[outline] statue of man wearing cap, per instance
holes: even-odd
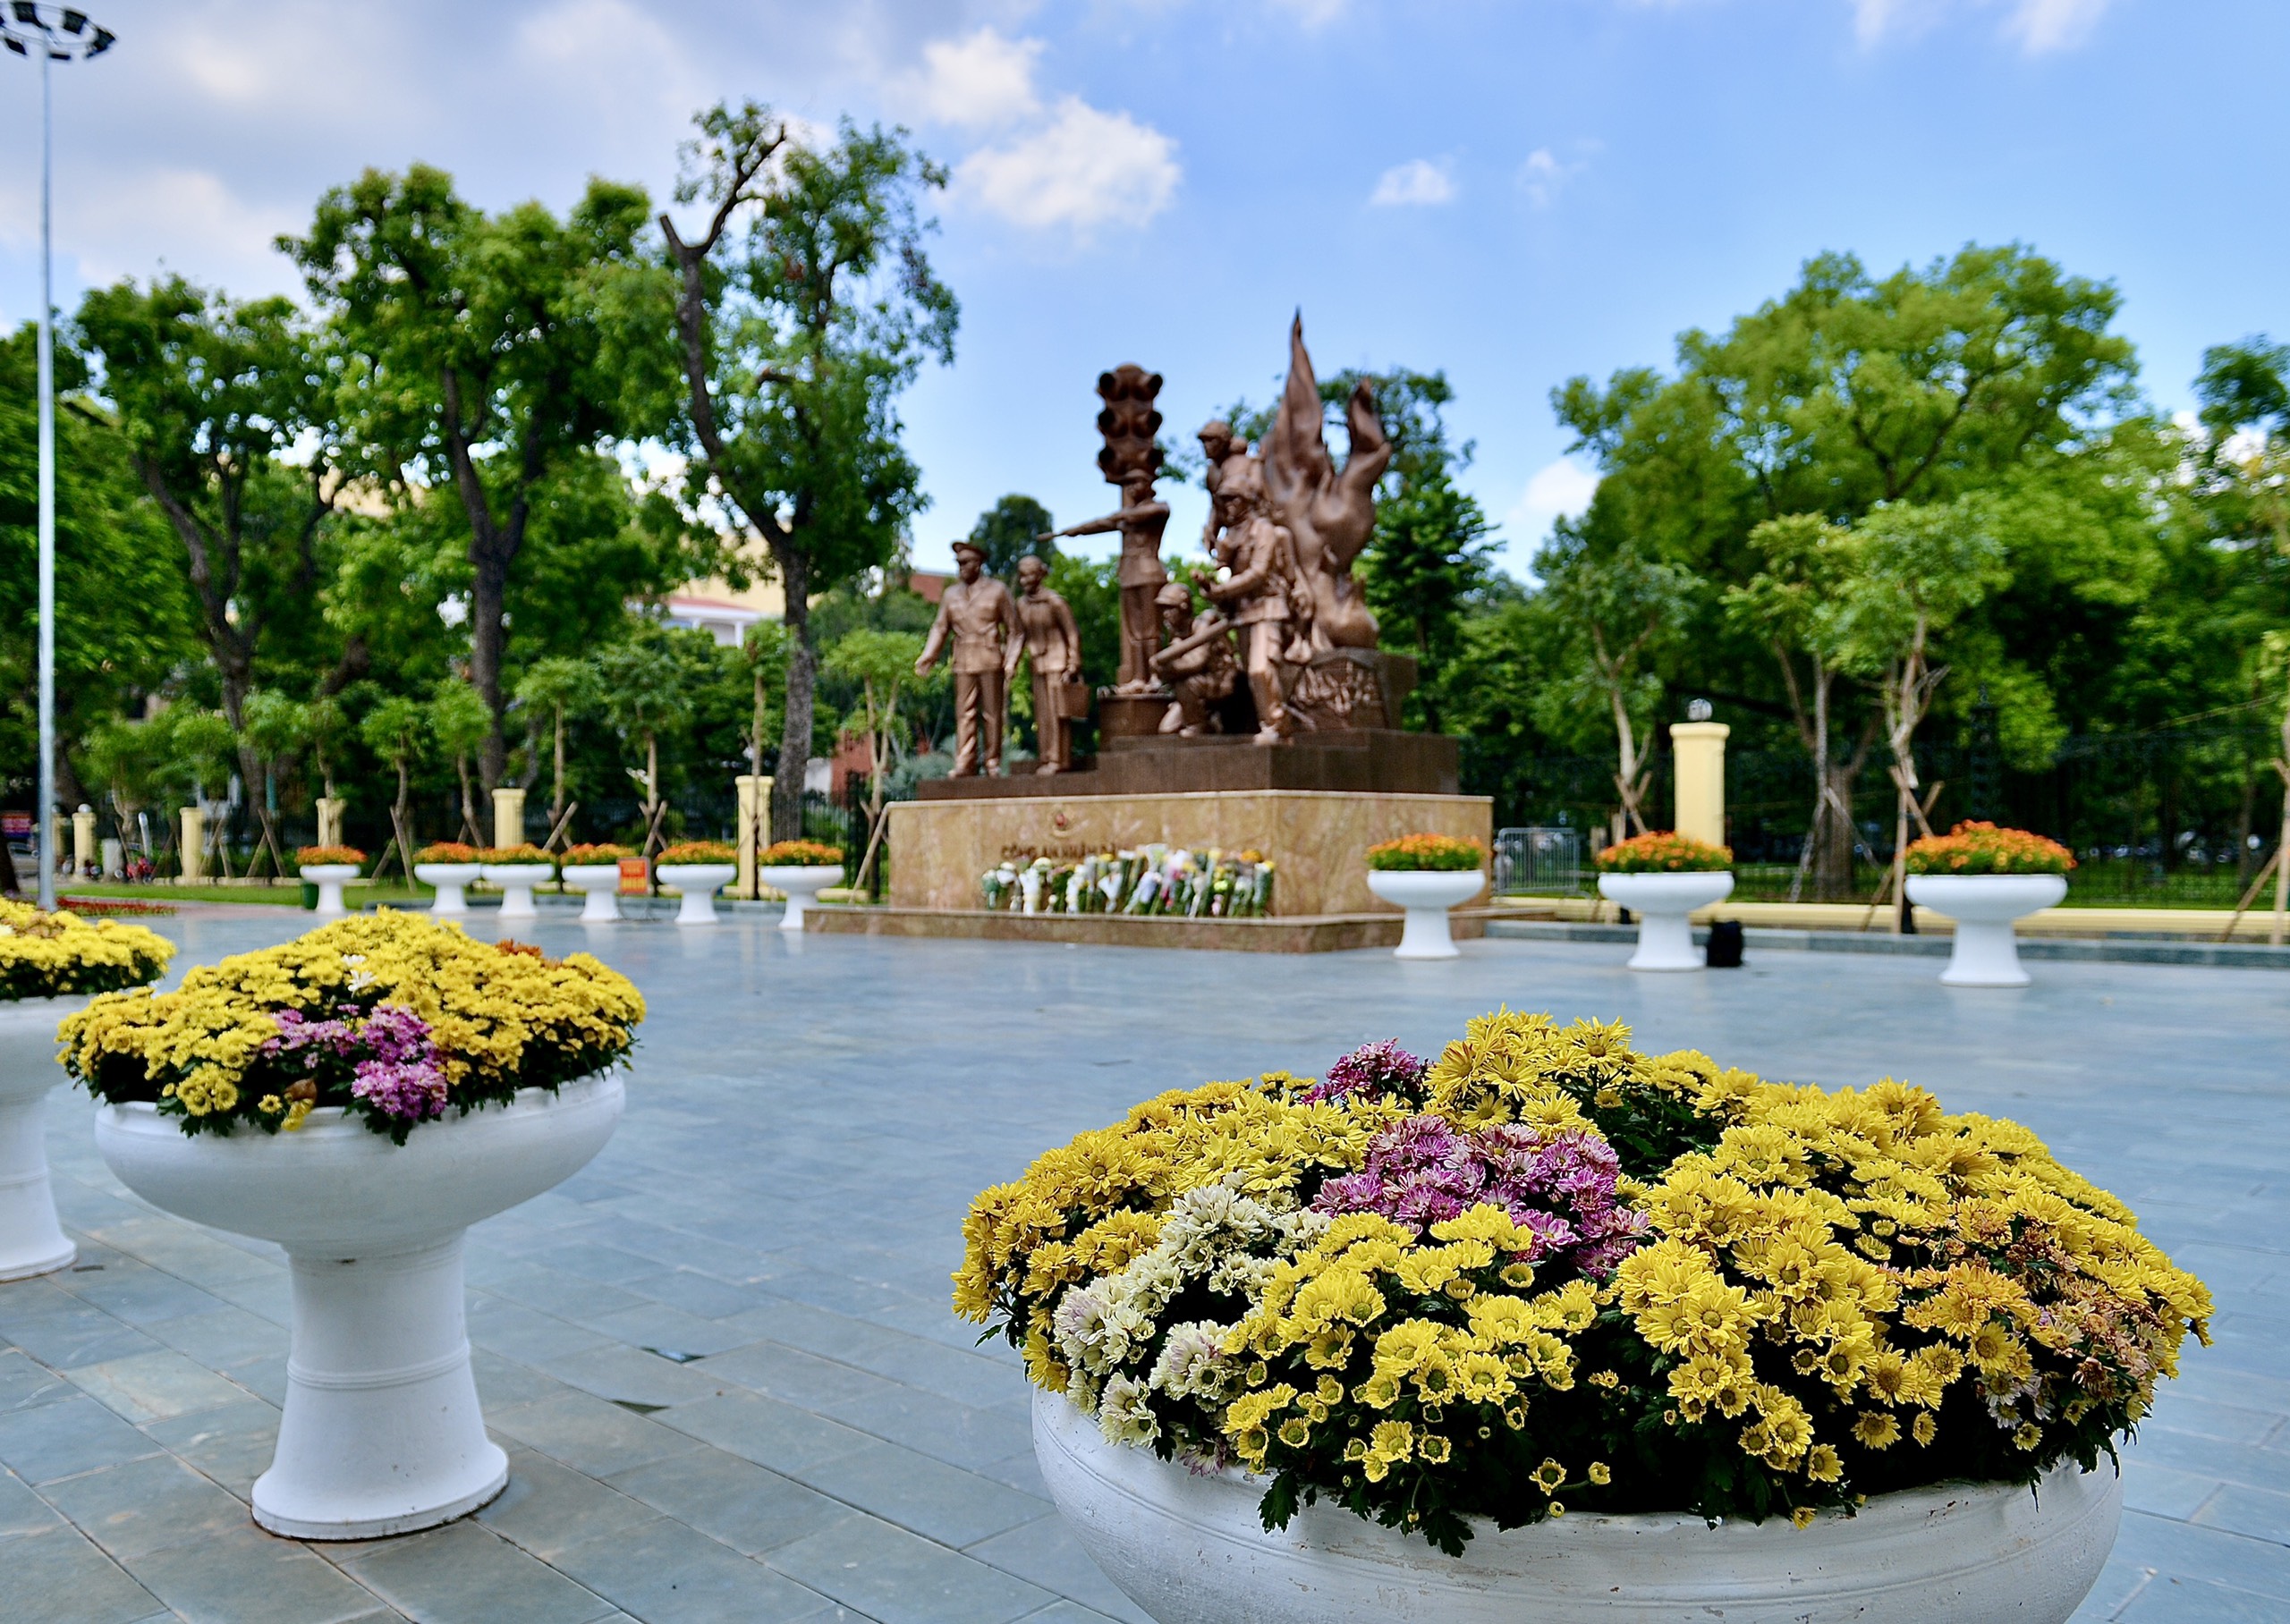
[[[951,776],[976,775],[982,757],[988,776],[1000,774],[1010,648],[1022,641],[1021,622],[1014,599],[1004,583],[983,574],[984,550],[966,539],[954,543],[958,578],[946,586],[915,669],[918,677],[927,676],[951,639],[956,720],[956,751]]]

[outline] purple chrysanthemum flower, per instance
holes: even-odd
[[[1340,1099],[1354,1094],[1411,1093],[1421,1085],[1429,1063],[1401,1048],[1395,1040],[1388,1039],[1358,1048],[1338,1059],[1329,1069],[1327,1078],[1302,1095],[1302,1102],[1311,1104]]]
[[[1324,1183],[1313,1205],[1326,1213],[1372,1212],[1422,1232],[1479,1205],[1497,1205],[1532,1236],[1529,1262],[1557,1261],[1604,1279],[1635,1245],[1647,1226],[1643,1215],[1620,1205],[1615,1193],[1619,1161],[1603,1137],[1577,1130],[1546,1134],[1522,1124],[1503,1124],[1468,1133],[1436,1115],[1423,1114],[1392,1124],[1371,1139],[1364,1168]]]
[[[352,1093],[387,1115],[420,1121],[442,1115],[447,1099],[447,1083],[440,1070],[428,1061],[411,1063],[370,1059],[358,1063]]]

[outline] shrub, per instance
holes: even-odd
[[[802,838],[772,843],[758,855],[760,866],[810,867],[841,866],[845,859],[841,847]]]
[[[172,943],[146,927],[84,919],[69,910],[45,912],[27,903],[0,900],[0,1002],[111,992],[153,981],[162,974],[175,951]]]
[[[1259,1475],[1268,1527],[1319,1497],[1459,1552],[1477,1517],[1507,1528],[1572,1510],[1808,1521],[1869,1495],[1955,1480],[2030,1484],[2066,1460],[2090,1470],[2149,1409],[2188,1332],[2207,1340],[2208,1291],[2141,1235],[2128,1209],[2059,1163],[2025,1127],[1981,1115],[1949,1116],[1930,1093],[1898,1082],[1835,1090],[1768,1083],[1693,1053],[1640,1054],[1623,1027],[1504,1011],[1479,1018],[1429,1066],[1387,1044],[1344,1058],[1321,1084],[1280,1073],[1158,1095],[1111,1128],[1084,1133],[973,1202],[954,1305],[1021,1348],[1030,1380],[1092,1415],[1108,1441]]]
[[[587,953],[556,961],[509,941],[489,945],[422,916],[387,912],[331,923],[284,945],[193,968],[174,992],[111,992],[64,1022],[64,1069],[100,1101],[153,1102],[188,1133],[295,1129],[316,1106],[342,1106],[402,1145],[417,1122],[511,1099],[520,1087],[556,1088],[625,1057],[646,1011],[634,985]]]
[[[2077,865],[2065,846],[2028,831],[2001,828],[1989,822],[1966,821],[1958,823],[1946,836],[1929,836],[1909,844],[1904,855],[1906,871],[1913,875],[2065,875]]]
[[[1390,871],[1458,871],[1478,869],[1485,864],[1486,850],[1475,842],[1425,832],[1371,845],[1366,855],[1370,869]]]
[[[564,852],[562,861],[566,866],[580,866],[614,864],[636,859],[640,855],[635,848],[615,843],[585,843],[570,845]]]
[[[479,848],[454,842],[433,842],[419,850],[415,855],[416,864],[456,865],[471,865],[484,860],[482,853]]]
[[[656,866],[687,864],[695,865],[704,864],[716,865],[735,863],[737,859],[736,847],[732,843],[719,841],[697,840],[675,842],[664,848],[656,860]]]
[[[1599,850],[1594,858],[1594,867],[1600,873],[1708,872],[1729,869],[1733,859],[1730,848],[1703,842],[1673,832],[1650,832]]]
[[[297,849],[295,855],[298,867],[341,865],[360,867],[366,861],[367,854],[354,847],[313,845]]]
[[[554,867],[556,860],[550,854],[530,842],[522,842],[513,846],[483,848],[479,853],[479,861],[488,864]]]

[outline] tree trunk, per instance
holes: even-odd
[[[789,636],[785,713],[778,765],[771,796],[771,833],[773,842],[801,838],[805,774],[810,756],[813,728],[816,663],[808,611],[808,561],[797,549],[774,539],[770,550],[782,579],[785,600],[785,622]]]
[[[509,561],[500,549],[473,539],[470,553],[474,572],[470,618],[471,683],[486,704],[489,719],[488,732],[479,749],[479,774],[484,787],[488,792],[503,783],[505,769],[505,740],[503,725],[505,701],[502,684],[502,664],[507,631],[503,622]]]
[[[647,756],[646,778],[646,816],[657,822],[657,815],[660,803],[658,761],[656,730],[648,728],[645,734]]]
[[[551,809],[552,830],[562,823],[565,796],[564,776],[565,767],[565,738],[564,708],[561,704],[555,707],[553,778]]]

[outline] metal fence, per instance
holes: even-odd
[[[1505,827],[1497,832],[1493,861],[1493,890],[1498,894],[1578,894],[1582,889],[1584,842],[1582,831],[1570,827]]]

